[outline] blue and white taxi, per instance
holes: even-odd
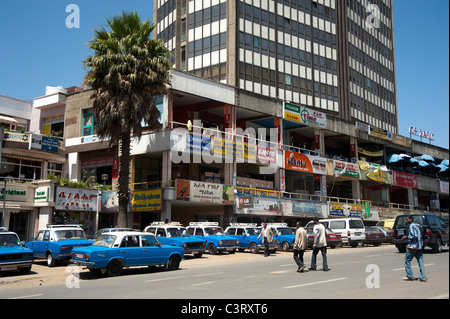
[[[192,236],[206,241],[206,247],[210,254],[213,255],[226,251],[233,255],[236,252],[238,241],[236,238],[230,236],[226,236],[224,231],[217,222],[191,222],[187,228],[188,233]]]
[[[165,223],[163,222],[153,222],[151,225],[146,227],[144,231],[155,235],[158,239],[163,245],[171,245],[180,247],[184,248],[186,254],[192,254],[198,258],[202,256],[206,248],[206,241],[190,236],[185,227],[184,227],[178,222]]]
[[[168,270],[175,270],[179,268],[180,264],[184,257],[184,249],[179,247],[162,245],[155,236],[149,233],[130,231],[124,231],[122,232],[109,232],[101,234],[91,246],[72,250],[72,262],[77,265],[87,267],[91,272],[99,275],[116,276],[120,275],[124,268],[133,267],[146,266],[150,267],[155,266],[163,266]]]
[[[26,247],[32,250],[34,254],[34,258],[42,258],[47,260],[47,265],[50,267],[54,267],[58,261],[66,260],[70,260],[71,256],[71,252],[73,248],[88,246],[92,245],[93,241],[87,240],[84,230],[78,225],[47,225],[47,229],[40,230],[35,238],[25,244]]]
[[[27,248],[23,247],[19,244],[19,238],[17,234],[13,232],[9,232],[6,228],[0,226],[0,271],[8,271],[19,270],[23,275],[31,271],[33,260],[33,251]]]
[[[293,231],[288,226],[286,223],[268,223],[267,225],[272,228],[274,236],[275,239],[279,240],[281,249],[286,252],[293,248],[294,243],[295,239],[295,235]]]
[[[264,246],[262,241],[262,237],[258,239],[258,237],[261,232],[261,227],[258,227],[257,224],[247,223],[231,223],[229,227],[226,228],[225,233],[227,235],[237,238],[239,242],[238,246],[238,250],[242,252],[248,249],[255,254],[259,253],[260,249],[264,250]],[[269,249],[271,252],[275,252],[279,245],[279,240],[274,238],[274,240],[269,245]]]

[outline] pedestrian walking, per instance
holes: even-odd
[[[293,257],[298,267],[297,272],[303,272],[306,267],[304,263],[304,258],[303,260],[304,253],[307,249],[308,245],[308,240],[306,230],[302,227],[300,222],[296,222],[296,235],[293,247],[293,253],[294,251]]]
[[[319,251],[321,252],[323,260],[323,271],[329,271],[327,260],[327,249],[326,234],[326,230],[324,226],[320,222],[319,224],[319,220],[316,216],[313,220],[315,225],[313,229],[314,236],[313,253],[312,252],[311,268],[309,270],[313,271],[317,270],[317,264],[316,262]]]
[[[425,273],[424,260],[422,251],[423,249],[423,241],[421,228],[418,224],[414,222],[412,216],[406,216],[405,221],[409,226],[408,234],[402,237],[402,241],[408,239],[407,250],[405,256],[405,262],[404,260],[406,274],[405,281],[410,281],[414,280],[414,276],[411,267],[411,262],[413,258],[417,259],[420,271],[419,276],[419,281],[424,282],[428,282]]]
[[[257,238],[258,239],[262,237],[263,237],[264,251],[264,256],[266,257],[270,256],[269,245],[269,243],[272,243],[273,239],[273,232],[271,227],[268,227],[267,223],[263,223],[263,228],[261,231],[261,232]]]

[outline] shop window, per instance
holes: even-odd
[[[61,115],[52,117],[46,118],[44,118],[43,121],[42,134],[48,136],[60,138],[64,138],[64,115]]]
[[[34,180],[41,179],[42,161],[36,161],[30,158],[23,158],[18,156],[12,157],[7,157],[3,156],[1,162],[0,173],[0,177],[6,177],[10,176],[16,179],[27,180]]]

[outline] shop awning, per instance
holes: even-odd
[[[0,115],[0,122],[3,123],[17,125],[20,123],[15,119],[14,118],[2,115]]]

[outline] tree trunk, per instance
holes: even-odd
[[[129,197],[129,188],[130,162],[131,158],[130,153],[130,143],[131,141],[130,132],[126,133],[122,133],[120,144],[119,165],[118,193],[119,201],[118,224],[119,227],[132,227],[128,225],[128,209],[130,200]]]

